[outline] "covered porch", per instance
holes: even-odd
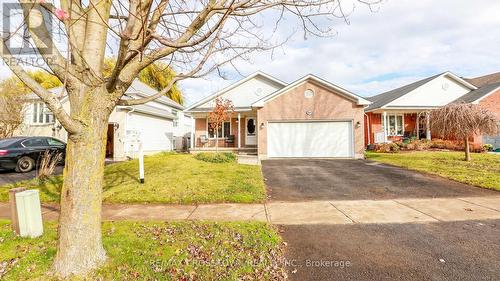
[[[244,110],[235,109],[228,120],[225,120],[217,132],[210,124],[209,117],[209,112],[198,112],[193,114],[194,129],[191,138],[191,151],[211,151],[217,148],[222,151],[245,152],[254,152],[257,148],[257,111],[252,109]]]
[[[419,139],[426,139],[431,140],[430,119],[430,112],[432,109],[395,110],[386,110],[383,109],[365,113],[365,141],[367,145],[371,144],[392,142],[401,141],[412,138]]]

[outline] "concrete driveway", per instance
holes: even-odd
[[[299,159],[288,159],[286,160],[268,160],[262,161],[262,168],[268,191],[269,199],[275,201],[339,200],[369,200],[409,198],[461,197],[499,195],[498,192],[474,187],[439,177],[412,171],[401,168],[365,160]]]

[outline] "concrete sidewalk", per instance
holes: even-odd
[[[207,220],[230,221],[254,220],[283,225],[326,224],[342,224],[401,223],[474,220],[495,219],[500,219],[500,196],[492,197],[473,197],[426,199],[367,200],[335,201],[278,202],[268,202],[264,204],[218,204],[196,205],[103,205],[103,220]],[[56,220],[58,216],[58,205],[41,204],[44,220]],[[9,204],[0,202],[0,219],[10,219],[10,214]]]

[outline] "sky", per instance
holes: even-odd
[[[309,73],[316,75],[362,96],[369,96],[384,92],[441,72],[451,71],[462,77],[475,77],[500,71],[500,5],[500,1],[488,0],[418,0],[387,0],[372,11],[366,6],[358,4],[349,17],[349,25],[340,20],[332,25],[338,34],[331,38],[310,38],[306,41],[301,34],[273,54],[267,53],[253,54],[250,62],[243,61],[237,64],[238,71],[244,76],[260,70],[286,82],[291,82]],[[181,88],[190,104],[242,78],[238,73],[234,73],[226,80],[215,75],[181,82]]]
[[[475,77],[500,71],[500,1],[496,0],[385,0],[380,4],[371,8],[358,2],[354,8],[348,1],[344,9],[350,13],[348,24],[341,20],[330,23],[336,32],[336,36],[325,38],[304,37],[301,33],[297,33],[287,44],[273,52],[253,53],[250,61],[235,61],[238,72],[229,67],[225,68],[228,74],[226,80],[214,74],[202,78],[182,81],[180,85],[188,105],[229,85],[256,71],[262,71],[286,82],[292,82],[307,74],[311,73],[362,96],[369,96],[384,92],[444,71],[451,71],[460,76],[467,77]],[[6,66],[0,63],[0,79],[12,75]]]

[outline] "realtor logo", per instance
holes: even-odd
[[[43,7],[36,3],[23,3],[23,4],[11,2],[12,3],[2,3],[2,32],[1,36],[5,43],[5,47],[9,50],[11,54],[16,56],[21,55],[35,55],[39,53],[39,51],[47,54],[51,54],[53,49],[52,37],[52,15]],[[25,18],[23,12],[23,7],[33,15],[31,25],[31,31],[28,28],[29,18]],[[37,35],[42,42],[36,48],[31,37],[31,32]]]

